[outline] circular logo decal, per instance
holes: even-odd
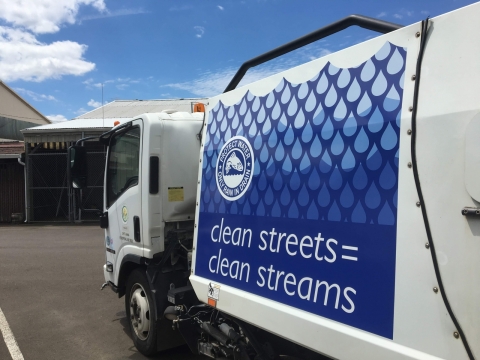
[[[128,219],[128,211],[126,206],[123,206],[122,209],[122,219],[124,223],[126,223]]]
[[[250,144],[247,139],[241,136],[235,136],[230,139],[224,144],[219,153],[216,165],[216,179],[217,187],[223,197],[228,200],[236,200],[243,196],[249,187],[253,176],[254,158],[253,152]]]

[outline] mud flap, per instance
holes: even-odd
[[[167,272],[162,271],[160,267],[150,265],[147,269],[147,277],[150,283],[153,298],[154,298],[157,329],[157,350],[161,351],[176,347],[185,344],[185,342],[179,331],[172,329],[172,322],[162,317],[167,306],[171,305],[168,301],[167,296],[172,284],[175,288],[184,286],[188,283],[188,278],[185,272],[180,269]]]

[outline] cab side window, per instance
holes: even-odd
[[[117,134],[111,139],[107,171],[107,207],[109,207],[130,187],[138,185],[139,169],[140,143],[140,127],[135,127],[125,132]]]

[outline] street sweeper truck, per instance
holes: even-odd
[[[480,2],[444,15],[404,27],[354,15],[246,63],[224,93],[194,106],[192,113],[171,111],[140,115],[102,135],[99,140],[108,146],[104,188],[104,207],[100,221],[105,231],[106,262],[104,266],[105,284],[125,299],[126,313],[135,346],[145,355],[185,342],[196,353],[217,359],[276,359],[284,356],[305,359],[480,359],[480,103]],[[235,88],[247,68],[342,29],[350,25],[360,25],[385,34],[242,87]],[[85,164],[81,142],[70,150],[72,186],[84,187]]]

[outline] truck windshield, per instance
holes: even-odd
[[[135,127],[127,131],[114,136],[110,142],[110,147],[107,171],[107,207],[109,207],[117,200],[119,196],[129,188],[138,184],[139,166],[140,140],[140,127]]]

